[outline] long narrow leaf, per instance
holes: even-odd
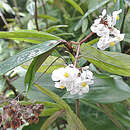
[[[36,71],[37,71],[42,64],[51,53],[53,51],[51,50],[47,52],[34,58],[34,59],[30,65],[26,73],[24,83],[26,87],[26,91],[28,92],[32,85],[34,81]]]
[[[130,56],[128,55],[117,52],[113,52],[103,51],[97,49],[93,47],[86,47],[80,52],[82,53],[84,58],[85,58],[90,62],[94,64],[101,69],[102,69],[111,73],[112,73],[124,76],[130,76]]]
[[[80,7],[75,1],[71,0],[64,0],[70,4],[78,11],[83,15],[84,13],[82,9]]]
[[[50,40],[52,41],[49,41],[36,45],[24,50],[21,52],[9,58],[1,63],[0,64],[0,75],[3,75],[4,74],[15,67],[18,67],[16,66],[20,65],[25,62],[37,56],[47,52],[56,46],[61,42],[59,40],[59,42],[55,40]]]
[[[39,30],[39,32],[35,30],[19,30],[21,31],[8,32],[0,31],[0,38],[9,39],[17,40],[22,41],[33,43],[41,43],[45,41],[52,40],[58,40],[62,39],[58,37],[53,35],[46,32],[40,32]]]
[[[35,84],[36,89],[37,88],[42,92],[47,95],[55,101],[61,106],[61,109],[64,109],[66,113],[67,119],[68,124],[69,122],[69,129],[72,130],[86,130],[86,129],[80,120],[74,113],[71,109],[68,104],[57,95],[54,93],[50,91],[45,88],[42,87],[37,84]]]

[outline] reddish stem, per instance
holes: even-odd
[[[94,33],[95,32],[91,32],[90,34],[85,37],[85,38],[80,41],[80,45],[81,44],[87,41],[89,37],[90,38]]]
[[[90,34],[86,36],[86,37],[79,42],[76,52],[74,66],[76,67],[78,59],[80,49],[80,45],[81,45],[89,39],[87,38],[90,38],[94,33],[95,32],[91,32]]]
[[[78,44],[78,46],[76,52],[75,58],[74,67],[76,67],[78,59],[79,52],[80,50],[80,45],[82,44]]]
[[[80,48],[81,44],[87,41],[88,39],[89,38],[95,33],[91,32],[90,34],[80,41],[77,47],[75,58],[74,66],[76,67],[78,59]],[[75,105],[76,109],[76,114],[79,118],[80,116],[79,103],[79,99],[76,99]]]

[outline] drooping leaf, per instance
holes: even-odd
[[[37,84],[35,84],[36,89],[37,88],[42,92],[47,95],[51,98],[61,106],[61,109],[65,110],[67,118],[67,122],[69,123],[69,129],[72,130],[86,130],[86,129],[80,120],[73,112],[67,103],[63,100],[57,95],[54,93],[50,91],[45,88],[42,87]]]
[[[130,76],[130,56],[128,55],[117,52],[113,52],[103,51],[97,49],[93,47],[86,47],[88,46],[84,47],[83,48],[81,51],[82,56],[87,60],[95,65],[101,69],[102,69],[108,72],[124,76]]]
[[[44,73],[45,71],[47,72],[46,73],[46,74],[50,74],[51,73],[56,69],[61,68],[59,67],[64,67],[64,63],[65,64],[63,60],[63,59],[57,57],[59,56],[55,57],[57,56],[48,56],[48,57],[39,68],[37,71],[37,72]],[[25,69],[28,69],[29,65],[25,64],[20,65]],[[53,53],[55,51],[54,49]],[[50,68],[48,69],[47,69],[48,67]],[[46,71],[46,68],[47,70],[48,71]]]
[[[33,43],[41,43],[45,41],[52,40],[60,40],[60,38],[51,34],[44,32],[40,32],[39,30],[39,32],[35,30],[20,30],[22,31],[7,32],[1,31],[0,34],[0,38],[9,39],[17,40],[22,41]]]
[[[37,71],[42,64],[51,53],[52,51],[51,49],[50,51],[36,57],[34,59],[30,65],[26,73],[24,83],[26,87],[26,91],[28,92],[30,88],[31,88],[34,81],[36,71]]]
[[[16,66],[20,65],[25,62],[37,56],[47,52],[53,48],[61,42],[59,40],[59,42],[55,40],[50,40],[52,41],[49,41],[36,45],[24,50],[21,52],[9,58],[1,63],[0,64],[0,75],[3,75],[4,74],[15,67],[18,67]]]
[[[83,15],[85,13],[83,11],[77,3],[73,0],[64,0],[67,2],[72,5],[75,9]]]
[[[84,19],[90,14],[94,11],[106,4],[108,1],[109,3],[109,0],[105,0],[103,1],[97,5],[87,11],[81,19],[76,25],[74,29],[74,31],[76,31],[80,28],[82,24]]]

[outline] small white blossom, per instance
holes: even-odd
[[[107,22],[109,27],[112,27],[116,25],[117,20],[119,20],[119,15],[122,11],[122,9],[121,9],[117,11],[114,11],[112,15],[112,16],[107,15]]]
[[[55,81],[61,81],[59,80],[64,81],[71,81],[75,79],[75,77],[76,79],[79,72],[80,71],[76,68],[72,66],[68,66],[64,68],[60,68],[53,71],[52,76],[52,80]]]
[[[82,70],[82,72],[80,76],[82,80],[87,79],[93,79],[93,74],[89,69],[88,71],[88,67],[83,67]]]
[[[65,81],[61,81],[59,82],[55,82],[55,87],[58,88],[62,89],[66,88],[68,90],[66,91],[71,91],[74,87],[74,83],[72,81],[68,82],[70,81],[67,82]]]
[[[81,77],[78,77],[76,81],[75,82],[75,88],[69,92],[73,95],[73,94],[77,94],[81,95],[85,93],[88,93],[89,91],[89,85],[93,84],[94,82],[94,81],[90,79],[86,79],[82,80]]]
[[[60,68],[53,71],[52,76],[52,80],[55,81],[55,87],[58,88],[62,88],[60,89],[66,88],[68,92],[69,91],[73,89],[74,80],[75,81],[78,76],[79,72],[79,70],[72,65],[68,65],[68,66],[64,68]]]
[[[62,89],[67,88],[65,89],[71,93],[69,94],[77,94],[81,95],[85,93],[88,93],[89,91],[89,85],[93,84],[94,83],[93,78],[93,73],[89,70],[88,69],[89,67],[87,66],[82,68],[82,70],[80,73],[79,69],[76,68],[72,65],[68,65],[68,66],[64,68],[60,68],[53,71],[52,75],[52,79],[55,83],[55,87],[58,88]]]
[[[99,40],[97,44],[97,47],[102,50],[105,50],[106,48],[114,46],[116,44],[124,39],[124,34],[120,34],[120,31],[115,28],[113,28],[110,33],[110,35],[102,36]]]
[[[119,15],[122,11],[121,9],[117,11],[114,11],[112,14],[112,16],[108,15],[106,16],[108,17],[104,18],[106,14],[106,10],[103,10],[101,17],[100,15],[99,18],[95,20],[93,25],[91,27],[91,31],[97,34],[100,38],[97,44],[97,47],[102,50],[104,50],[109,47],[112,46],[113,46],[124,39],[124,35],[126,34],[121,34],[119,30],[114,27],[117,21],[118,19],[119,21]]]
[[[100,36],[100,37],[105,35],[109,35],[110,30],[109,29],[108,27],[104,26],[104,24],[93,24],[91,27],[91,31],[95,33],[99,36]]]
[[[102,15],[98,17],[103,18],[104,18],[104,17],[106,14],[106,10],[105,8],[102,12]]]

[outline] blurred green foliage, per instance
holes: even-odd
[[[2,102],[5,98],[9,99],[14,98],[21,93],[25,97],[20,99],[20,102],[31,103],[37,102],[45,104],[45,110],[41,115],[40,122],[36,125],[32,124],[23,128],[23,130],[36,130],[45,127],[44,122],[48,125],[48,130],[61,130],[60,127],[64,130],[85,130],[85,126],[89,130],[130,130],[130,77],[130,55],[130,8],[129,10],[130,0],[37,0],[37,16],[36,18],[35,5],[35,0],[1,0],[0,3],[0,69],[0,89],[1,93],[0,98]],[[122,9],[123,11],[117,24],[117,28],[123,33],[125,33],[125,39],[112,48],[107,49],[107,51],[101,51],[96,49],[96,44],[98,40],[97,36],[93,35],[87,42],[81,46],[81,51],[78,64],[81,67],[90,64],[90,69],[94,72],[95,84],[90,88],[90,92],[82,96],[71,96],[64,90],[59,90],[54,88],[54,84],[51,79],[51,74],[54,69],[61,67],[67,64],[73,63],[74,57],[62,43],[61,40],[72,41],[79,41],[90,33],[90,27],[95,19],[99,16],[104,8],[106,8],[108,13],[111,13],[115,10]],[[80,100],[80,121],[72,111],[75,111],[75,106],[74,102],[78,97]],[[53,123],[48,124],[48,121],[57,116],[55,112],[60,112],[63,108],[66,112],[62,115],[58,115],[58,117]],[[10,88],[6,90],[9,86],[7,79],[14,88],[15,92]],[[20,71],[13,69],[18,66],[22,67]],[[35,80],[40,85],[36,88],[34,84]],[[26,90],[29,91],[27,95],[22,92]],[[38,23],[39,33],[37,30],[37,22]],[[73,45],[75,53],[76,45]],[[4,104],[1,104],[1,109],[2,107]],[[41,75],[42,72],[45,75]],[[25,76],[25,71],[27,72]],[[37,88],[41,90],[40,92]]]

